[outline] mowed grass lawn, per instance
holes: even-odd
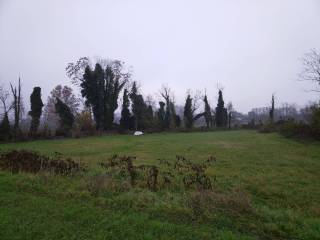
[[[320,239],[320,142],[302,142],[285,138],[277,134],[260,134],[254,131],[239,130],[196,133],[174,133],[152,134],[137,137],[122,135],[59,140],[49,140],[0,145],[0,150],[21,149],[33,150],[49,155],[59,152],[66,156],[85,163],[90,171],[71,177],[65,177],[42,173],[34,175],[25,173],[15,174],[0,170],[0,239]],[[163,190],[152,192],[145,189],[110,190],[106,186],[97,194],[91,194],[89,184],[95,176],[104,174],[99,164],[114,154],[136,156],[136,164],[158,164],[158,158],[173,161],[177,155],[182,155],[195,162],[203,161],[212,155],[217,158],[216,164],[207,171],[210,176],[216,176],[213,190],[217,196],[224,196],[228,199],[222,207],[212,207],[213,203],[207,202],[189,206],[191,193],[183,191]],[[251,209],[236,210],[242,206]],[[249,201],[250,207],[243,203]],[[198,210],[204,214],[197,215]]]

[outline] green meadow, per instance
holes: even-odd
[[[36,174],[26,173],[13,174],[7,171],[0,171],[0,239],[227,239],[320,239],[320,143],[300,141],[285,138],[277,134],[261,134],[254,131],[238,130],[209,132],[148,134],[143,136],[113,135],[76,139],[46,140],[4,144],[0,145],[0,151],[19,149],[36,151],[42,154],[52,156],[57,152],[62,153],[64,157],[69,157],[86,165],[88,171],[70,176],[59,176],[44,171]],[[214,180],[212,190],[204,191],[170,188],[164,188],[157,191],[151,191],[145,188],[132,187],[125,182],[111,180],[99,164],[115,154],[137,157],[133,164],[147,164],[158,165],[161,158],[171,162],[175,161],[177,155],[181,155],[196,163],[205,160],[212,155],[218,160],[206,172]]]

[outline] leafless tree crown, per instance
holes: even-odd
[[[311,81],[315,82],[320,85],[320,53],[318,52],[314,49],[313,49],[309,51],[311,52],[306,53],[304,57],[302,58],[302,62],[304,67],[302,71],[299,76],[300,80],[307,81]],[[319,92],[320,92],[319,88],[318,90],[313,90]]]

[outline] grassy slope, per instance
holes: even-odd
[[[25,174],[13,175],[0,171],[0,239],[148,239],[225,239],[256,238],[260,235],[264,238],[313,239],[320,239],[320,143],[303,143],[283,138],[275,134],[264,135],[249,131],[231,131],[229,132],[162,134],[147,135],[142,137],[124,136],[112,136],[76,139],[45,141],[1,145],[0,149],[31,149],[47,154],[52,154],[57,151],[87,163],[91,170],[88,174],[93,175],[100,171],[97,163],[113,154],[137,155],[139,163],[156,163],[158,158],[173,160],[177,154],[186,156],[194,161],[204,160],[210,155],[217,156],[218,162],[210,173],[216,175],[218,180],[214,187],[220,191],[227,192],[235,188],[247,191],[252,199],[256,216],[225,216],[220,214],[214,221],[193,221],[180,212],[178,197],[163,197],[162,193],[144,193],[138,194],[133,191],[116,195],[101,195],[92,197],[85,188],[85,177],[68,178]]]

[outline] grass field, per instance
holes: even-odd
[[[48,173],[30,174],[25,173],[13,174],[0,170],[0,239],[320,239],[320,143],[300,142],[284,138],[276,134],[260,134],[253,131],[220,131],[222,132],[153,134],[138,137],[122,135],[59,140],[49,140],[0,145],[0,150],[21,149],[34,150],[51,156],[57,151],[65,155],[88,165],[89,172],[67,177],[53,175]],[[176,155],[182,155],[195,162],[203,161],[211,155],[217,158],[216,164],[208,170],[208,175],[217,177],[211,192],[198,192],[194,190],[164,189],[154,192],[141,188],[131,188],[124,184],[114,187],[106,178],[104,182],[95,185],[95,181],[105,172],[98,164],[114,154],[137,156],[136,164],[157,164],[159,158],[174,161]]]

